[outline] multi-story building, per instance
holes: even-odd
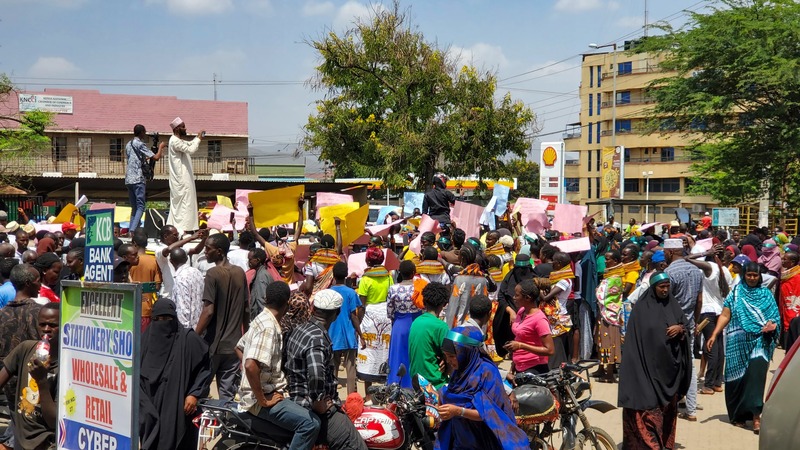
[[[662,221],[667,222],[675,218],[675,207],[687,208],[695,216],[702,215],[716,203],[708,196],[689,196],[686,191],[691,182],[690,166],[692,162],[687,148],[693,137],[680,132],[670,132],[666,126],[660,133],[643,134],[647,113],[655,101],[648,95],[648,86],[654,80],[669,75],[659,70],[659,58],[646,53],[628,54],[620,48],[617,52],[583,54],[580,89],[581,110],[579,122],[568,125],[564,135],[566,151],[578,156],[577,160],[571,160],[565,167],[567,201],[586,205],[609,199],[601,198],[601,163],[602,147],[612,147],[614,74],[616,70],[616,146],[624,147],[624,204],[614,204],[614,213],[620,222],[633,218],[640,222]],[[648,199],[659,204],[645,207],[644,202]],[[602,207],[590,207],[590,213]]]

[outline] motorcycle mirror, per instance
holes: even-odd
[[[411,377],[412,385],[413,388],[415,392],[421,392],[421,388],[419,383],[418,374],[417,376],[416,374]]]
[[[397,376],[398,378],[402,378],[406,375],[407,371],[405,364],[401,364],[397,372]]]

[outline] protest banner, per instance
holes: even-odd
[[[217,204],[233,209],[233,205],[229,197],[220,195],[216,195],[217,200]]]
[[[342,246],[344,247],[351,244],[364,234],[365,227],[369,212],[369,205],[365,205],[347,214],[342,221]]]
[[[246,211],[250,203],[249,198],[249,194],[257,192],[261,192],[262,191],[253,190],[237,189],[235,194],[236,208],[240,210]]]
[[[569,253],[573,253],[577,252],[586,251],[590,249],[591,245],[588,237],[581,237],[581,238],[559,241],[555,241],[548,243],[558,248],[560,252]]]
[[[419,254],[421,250],[421,237],[423,233],[428,232],[438,233],[440,231],[439,222],[431,218],[427,215],[423,215],[421,219],[420,224],[418,227],[419,232],[415,239],[412,240],[409,244],[409,250],[415,254]]]
[[[424,200],[424,193],[418,192],[404,192],[403,213],[403,217],[409,217],[413,215],[414,209],[422,209],[422,205]]]
[[[62,284],[63,290],[60,312],[60,345],[58,393],[56,398],[58,411],[57,449],[106,449],[127,450],[139,448],[139,416],[138,412],[141,311],[141,286],[137,284],[98,284],[64,280]]]
[[[515,202],[512,210],[512,214],[520,213],[521,221],[522,224],[527,224],[531,216],[538,213],[545,213],[549,205],[549,201],[531,198],[519,197]]]
[[[467,237],[475,237],[479,236],[480,229],[479,222],[484,210],[482,206],[459,201],[456,201],[452,210],[451,211],[451,220],[455,223],[457,227],[463,229]]]
[[[53,223],[61,223],[70,222],[73,212],[77,211],[77,207],[71,203],[69,203],[65,206],[64,206],[60,212],[53,221]],[[74,220],[79,229],[83,227],[84,223],[84,219],[79,215],[81,214],[76,214]]]
[[[215,229],[223,231],[232,231],[233,228],[230,222],[230,214],[234,213],[236,228],[238,230],[244,229],[247,219],[247,211],[243,212],[239,210],[235,210],[218,203],[211,212],[208,218],[207,225],[209,229]]]
[[[546,230],[550,230],[551,226],[549,218],[545,212],[539,212],[529,216],[528,220],[525,224],[525,230],[528,232],[538,234],[544,234]]]
[[[297,185],[288,187],[263,191],[253,192],[248,194],[249,201],[253,206],[253,211],[255,226],[258,228],[282,225],[297,222],[299,213],[298,204],[299,199],[304,195],[304,185]]]
[[[315,208],[316,212],[315,218],[320,220],[320,209],[324,207],[354,202],[353,196],[348,194],[334,193],[321,192],[316,194],[316,204]]]
[[[114,209],[105,209],[101,210],[91,210],[86,213],[87,223],[85,232],[86,240],[84,255],[84,273],[86,282],[113,282],[114,244],[113,226],[114,222]]]
[[[506,186],[502,185],[498,183],[494,185],[493,192],[493,197],[497,198],[494,210],[495,215],[499,217],[503,215],[506,211],[510,192],[510,188]]]
[[[552,224],[552,228],[560,232],[569,233],[578,233],[582,232],[583,226],[583,219],[587,212],[587,207],[585,206],[569,204],[556,204]]]

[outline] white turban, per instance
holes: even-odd
[[[343,301],[342,295],[332,289],[326,289],[317,292],[314,296],[313,303],[315,308],[323,310],[335,310],[341,308]]]

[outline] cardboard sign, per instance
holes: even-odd
[[[480,230],[480,219],[485,209],[479,205],[476,205],[459,201],[456,201],[452,210],[451,211],[451,220],[453,220],[458,228],[464,230],[467,237],[478,237]]]
[[[418,192],[405,192],[404,196],[403,217],[410,217],[413,213],[415,209],[422,209],[422,205],[424,200],[424,193]]]
[[[227,207],[219,203],[217,203],[208,218],[207,225],[209,229],[215,229],[223,231],[232,231],[233,228],[230,222],[230,214],[234,212],[235,218],[236,229],[240,230],[244,229],[247,219],[247,213]]]
[[[63,207],[60,213],[58,214],[53,222],[59,224],[69,222],[74,211],[77,211],[77,207],[71,203],[70,203]],[[78,213],[74,219],[78,229],[82,229],[84,225],[84,219]]]
[[[437,233],[440,231],[439,222],[431,218],[427,215],[423,215],[421,219],[419,227],[418,226],[419,234],[409,244],[409,250],[415,254],[419,254],[421,250],[421,235],[426,232],[430,232]]]
[[[353,196],[348,194],[334,193],[321,192],[316,194],[316,214],[315,218],[320,220],[320,209],[324,207],[346,203],[350,203],[354,202]]]
[[[284,188],[274,189],[265,191],[253,192],[248,195],[249,202],[253,204],[253,211],[255,226],[258,228],[274,226],[297,222],[299,213],[298,204],[298,199],[304,195],[304,185],[297,185]]]
[[[561,241],[550,242],[550,244],[558,248],[561,252],[570,253],[580,252],[589,250],[591,247],[591,245],[588,237],[583,237],[581,238],[573,239]]]
[[[569,233],[578,233],[582,232],[583,224],[583,219],[587,212],[587,207],[585,206],[568,204],[556,204],[554,216],[552,224],[552,228],[560,232]]]

